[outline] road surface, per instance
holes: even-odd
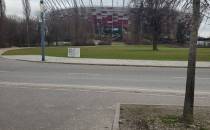
[[[59,64],[50,64],[34,63],[11,60],[3,59],[0,58],[0,130],[68,130],[111,130],[114,117],[115,108],[117,103],[133,103],[159,105],[163,104],[172,105],[182,105],[184,99],[183,95],[185,88],[186,69],[180,68],[165,68],[125,67],[77,65]],[[210,106],[210,69],[197,69],[196,82],[196,105],[205,105]]]
[[[147,67],[149,68],[139,67],[140,68],[134,67],[120,67],[118,66],[114,67],[79,65],[45,64],[35,63],[12,61],[4,59],[0,59],[0,82],[10,82],[27,83],[44,84],[75,85],[86,86],[109,87],[130,88],[136,88],[166,90],[185,90],[186,69],[178,68],[153,68]],[[210,90],[210,69],[197,69],[197,78],[196,82],[197,90],[202,91],[206,91]]]

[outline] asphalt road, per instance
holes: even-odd
[[[122,67],[99,66],[77,65],[51,64],[47,64],[33,63],[13,61],[4,59],[0,59],[0,82],[10,82],[44,84],[74,85],[87,86],[108,87],[131,88],[155,89],[160,90],[185,90],[186,69],[178,68],[160,68]],[[196,80],[196,89],[199,91],[210,91],[210,69],[197,69]]]
[[[111,130],[114,117],[115,108],[117,103],[132,103],[156,105],[166,104],[169,105],[182,105],[184,98],[182,92],[184,93],[185,85],[186,69],[180,68],[155,68],[133,67],[122,67],[77,65],[57,64],[50,64],[34,63],[10,60],[2,59],[0,57],[0,130]],[[196,78],[196,92],[201,92],[196,95],[196,105],[210,106],[210,69],[197,69]],[[137,89],[146,90],[148,91],[137,92],[135,91]]]

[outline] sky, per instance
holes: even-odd
[[[23,0],[5,0],[6,6],[6,11],[7,15],[12,15],[23,16],[22,1]],[[199,30],[199,36],[208,37],[210,37],[210,20],[206,22],[204,22],[202,23]],[[33,16],[38,16],[39,14],[39,0],[30,0],[31,8],[32,17]],[[122,4],[122,0],[114,0],[114,5],[118,5]],[[104,5],[108,5],[111,6],[112,4],[111,0],[103,0],[107,2],[104,2]],[[99,5],[99,0],[93,0],[94,4]],[[87,0],[84,0],[85,3],[88,3]]]

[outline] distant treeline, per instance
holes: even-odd
[[[1,19],[0,37],[0,47],[7,47],[16,46],[20,47],[33,46],[38,46],[39,44],[39,23],[37,19],[30,19],[30,25],[29,27],[30,33],[29,32],[30,41],[28,45],[27,40],[26,34],[27,36],[26,26],[25,28],[26,23],[25,19],[17,17],[18,16],[11,16],[9,17],[4,17],[2,21]]]

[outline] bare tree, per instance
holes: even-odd
[[[6,9],[4,0],[0,0],[0,47],[3,45],[1,45],[3,41],[3,36],[2,29],[3,31],[2,27],[3,29],[3,24],[5,16],[5,7]]]
[[[190,30],[191,24],[191,18],[192,20],[191,16],[192,18],[191,14],[188,15],[187,13],[186,15],[184,14],[183,16],[178,19],[177,24],[176,37],[177,43],[179,43],[181,45],[185,45],[189,39],[189,37],[191,29]]]
[[[29,0],[22,0],[24,14],[26,22],[26,42],[29,47],[30,45],[30,28],[29,30],[30,26],[30,19],[31,9]]]
[[[209,5],[209,1],[207,0],[202,0],[204,1],[198,0],[193,0],[193,3],[191,3],[191,0],[187,0],[186,4],[188,8],[189,7],[188,5],[192,4],[192,23],[190,41],[190,46],[188,63],[187,76],[186,87],[185,100],[184,105],[183,116],[184,122],[188,124],[193,122],[193,118],[194,100],[195,80],[196,61],[196,50],[198,35],[198,30],[201,22],[202,17],[206,15],[205,14],[204,12],[208,9]]]
[[[150,24],[152,33],[153,41],[153,50],[156,51],[158,50],[158,48],[157,46],[159,38],[160,38],[161,30],[162,27],[161,26],[162,24],[161,23],[164,16],[165,18],[165,16],[169,18],[172,16],[170,15],[174,15],[173,10],[175,10],[180,4],[180,0],[145,0],[145,4],[148,10],[148,14],[146,16],[148,17]],[[167,22],[169,21],[165,21],[163,22]]]
[[[145,21],[143,16],[144,14],[144,5],[143,5],[144,3],[142,2],[137,4],[136,1],[133,6],[135,6],[129,10],[130,18],[131,23],[129,29],[131,33],[131,42],[134,42],[135,44],[141,42],[142,42],[143,28],[143,24],[144,24],[143,22]]]
[[[163,22],[164,22],[168,25],[170,25],[170,22],[174,20],[169,20],[175,18],[176,13],[175,9],[179,6],[182,0],[131,0],[131,1],[130,5],[134,7],[143,8],[142,12],[144,13],[143,16],[139,14],[140,12],[135,13],[138,18],[135,18],[139,21],[140,20],[141,21],[143,18],[149,26],[151,35],[152,36],[153,50],[155,51],[159,50],[158,49],[157,45],[159,40],[162,29]],[[141,27],[144,27],[139,25],[143,23],[138,22],[138,25]],[[136,27],[137,32],[138,31],[137,29],[140,27]],[[139,29],[141,30],[143,29]],[[168,30],[170,30],[169,28]]]
[[[6,8],[4,0],[0,0],[0,18],[4,17],[5,15],[5,8]]]

